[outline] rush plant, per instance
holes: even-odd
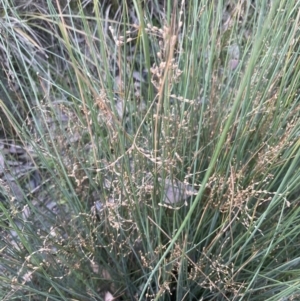
[[[299,208],[300,182],[299,15],[300,3],[286,0],[237,1],[120,1],[120,5],[115,1],[32,1],[1,1],[0,34],[0,60],[2,68],[0,102],[1,129],[0,150],[0,300],[171,300],[223,301],[227,300],[280,301],[300,299],[299,288],[300,261],[299,254]]]

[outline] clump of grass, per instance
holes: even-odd
[[[149,300],[291,300],[298,297],[299,257],[297,253],[298,237],[299,167],[299,62],[297,50],[298,20],[297,7],[286,1],[262,1],[258,3],[242,1],[186,3],[166,1],[142,6],[139,1],[123,1],[120,8],[104,3],[91,3],[47,6],[43,1],[23,14],[24,7],[15,8],[4,3],[1,38],[9,37],[14,43],[1,43],[1,52],[13,54],[2,60],[6,75],[12,74],[19,90],[15,91],[23,109],[18,122],[13,117],[8,106],[1,101],[1,109],[15,130],[9,139],[3,138],[0,146],[1,202],[1,236],[0,251],[1,299],[6,300]],[[44,55],[33,55],[34,51]]]

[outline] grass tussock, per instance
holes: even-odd
[[[41,0],[27,3],[16,1],[0,1],[0,60],[1,66],[0,123],[0,215],[0,300],[216,300],[297,300],[299,296],[299,184],[300,145],[299,92],[299,4],[289,1],[138,1],[57,1],[49,2]]]

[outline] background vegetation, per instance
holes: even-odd
[[[0,1],[0,83],[0,177],[0,232],[0,300],[196,300],[211,301],[236,300],[271,301],[300,299],[299,212],[300,191],[299,48],[299,1],[268,0],[188,1],[43,1],[11,1]]]

